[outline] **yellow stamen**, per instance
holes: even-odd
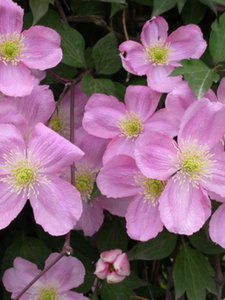
[[[9,62],[15,65],[20,61],[23,56],[23,52],[25,49],[24,43],[23,42],[23,38],[20,34],[16,33],[12,33],[14,34],[9,35],[11,34],[1,35],[0,38],[0,60],[5,64],[9,63]]]
[[[159,43],[154,46],[151,46],[145,49],[148,57],[152,64],[155,65],[167,65],[168,63],[168,59],[170,50],[168,46],[169,45],[165,45],[161,42],[157,42]]]
[[[127,138],[129,139],[138,137],[141,132],[142,132],[144,128],[142,123],[139,117],[134,113],[128,113],[126,116],[119,121],[119,125],[118,126],[122,134],[123,135]]]

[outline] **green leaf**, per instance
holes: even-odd
[[[50,0],[29,0],[29,4],[33,15],[33,25],[35,24],[47,13],[49,5],[52,1]]]
[[[129,254],[129,259],[132,260],[156,260],[161,259],[167,257],[172,253],[176,246],[177,236],[166,231],[163,231],[162,233],[155,238],[147,242],[142,242],[135,245],[131,250]]]
[[[223,13],[219,19],[219,21],[216,20],[212,25],[212,29],[210,34],[209,45],[209,49],[214,63],[217,64],[218,62],[222,62],[225,61],[225,34],[224,36],[225,28],[225,13]]]
[[[152,17],[160,15],[165,12],[171,9],[176,6],[177,2],[177,0],[154,0],[153,5]]]
[[[111,80],[107,79],[96,79],[94,78],[90,75],[86,75],[82,80],[81,84],[81,88],[86,95],[89,96],[90,96],[95,93],[103,93],[109,95],[115,95],[115,88],[114,84]]]
[[[126,0],[98,0],[101,2],[115,3],[124,4],[126,4]]]
[[[50,253],[51,252],[50,250],[45,244],[42,240],[35,238],[28,237],[24,237],[22,236],[15,240],[6,250],[1,267],[4,270],[10,267],[12,267],[13,261],[16,257],[21,257],[30,261],[42,267],[44,263],[44,262]]]
[[[189,300],[206,300],[206,289],[210,290],[214,294],[216,291],[214,275],[214,271],[207,258],[199,252],[191,248],[185,246],[181,248],[176,258],[173,276],[174,276],[174,280],[176,296],[176,300],[180,297],[186,292],[187,296]]]
[[[101,296],[103,300],[113,300],[130,299],[134,298],[135,294],[132,290],[133,289],[129,289],[121,283],[122,284],[111,284],[111,285],[104,282],[101,289]]]
[[[185,5],[182,11],[182,19],[183,19],[185,24],[188,24],[193,23],[197,24],[203,19],[207,9],[207,7],[200,2],[199,2],[195,0],[188,0]]]
[[[125,231],[120,219],[117,217],[113,217],[111,218],[106,218],[103,225],[100,229],[95,235],[94,237],[97,247],[100,252],[112,249],[120,249],[124,251],[126,251],[127,247],[127,243],[128,243],[126,231]]]
[[[214,2],[221,5],[225,5],[225,0],[214,0]]]
[[[208,235],[207,236],[206,231],[204,228],[196,233],[190,236],[189,239],[192,245],[197,249],[206,254],[217,254],[224,253],[225,251],[223,248],[211,241]]]
[[[177,6],[179,13],[181,13],[187,0],[177,0]]]
[[[216,73],[200,60],[185,60],[181,62],[182,66],[183,67],[178,67],[172,74],[172,76],[183,75],[185,80],[188,81],[189,85],[198,99],[204,96],[207,91],[211,86],[213,82],[217,82],[219,78],[218,74]]]
[[[127,4],[122,4],[112,3],[111,6],[110,18],[111,18],[117,13],[120,11],[125,9],[126,5]]]
[[[61,38],[62,39],[61,44],[63,51],[63,58],[62,62],[67,65],[72,66],[78,68],[86,68],[86,64],[84,54],[85,46],[85,42],[83,36],[76,30],[70,27],[66,27],[66,28],[60,30]]]
[[[117,46],[117,40],[113,33],[109,33],[97,42],[93,48],[93,58],[94,60],[97,73],[102,74],[108,75],[116,73],[121,67],[121,62],[118,51]]]
[[[201,2],[207,6],[216,14],[217,14],[217,7],[213,0],[200,0],[200,2]]]

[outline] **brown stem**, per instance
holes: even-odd
[[[129,40],[129,37],[126,25],[126,9],[124,9],[122,15],[122,23],[123,27],[124,35],[127,41]]]
[[[66,16],[62,6],[60,0],[55,0],[54,3],[58,11],[60,16],[64,22],[68,25],[67,17]]]
[[[75,91],[74,90],[74,85],[71,86],[70,104],[70,140],[73,145],[75,141],[74,136],[75,121],[74,116],[75,101],[74,96]],[[75,185],[75,166],[74,162],[71,166],[71,183],[74,187]]]

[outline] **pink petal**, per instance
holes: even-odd
[[[161,95],[161,94],[154,91],[151,88],[143,86],[137,86],[129,86],[126,90],[125,99],[125,103],[128,111],[131,112],[135,113],[139,118],[140,116],[140,120],[144,123],[152,116],[158,106]]]
[[[62,57],[62,51],[60,47],[60,37],[58,33],[54,30],[50,28],[43,26],[33,26],[27,30],[23,31],[24,42],[26,49],[23,53],[24,57],[22,59],[23,63],[30,68],[35,69],[41,70],[45,70],[54,67],[61,61]]]
[[[154,132],[146,132],[137,140],[135,154],[137,164],[141,171],[146,177],[151,178],[162,180],[166,180],[166,179],[177,171],[177,162],[178,160],[177,155],[176,144],[174,140],[167,136],[163,134]]]
[[[83,152],[77,147],[61,136],[41,123],[38,123],[34,128],[31,135],[29,140],[28,147],[33,155],[34,155],[36,159],[40,159],[42,165],[45,169],[45,172],[48,173],[63,172],[64,168],[68,167],[75,161],[79,159],[83,156]]]
[[[100,258],[97,262],[95,267],[96,267],[94,274],[100,279],[105,279],[108,273],[109,264],[105,262]]]
[[[126,222],[127,232],[130,238],[141,241],[147,241],[157,236],[159,232],[163,231],[163,225],[159,214],[158,205],[154,207],[146,200],[146,202],[142,197],[138,197],[133,201],[131,202],[128,208],[126,215]]]
[[[225,78],[223,78],[220,82],[219,87],[218,85],[217,93],[218,101],[224,104],[225,104]]]
[[[218,244],[222,247],[225,248],[225,237],[224,233],[225,227],[225,204],[222,204],[215,212],[212,216],[210,221],[209,224],[209,234],[212,241]]]
[[[105,139],[99,138],[89,134],[82,128],[82,127],[75,131],[75,141],[76,145],[86,154],[76,163],[76,167],[78,170],[84,166],[92,170],[93,171],[99,171],[102,165],[102,158],[105,151],[107,145],[109,141]]]
[[[102,94],[95,94],[91,96],[86,106],[83,121],[83,127],[88,133],[98,137],[105,138],[112,138],[120,133],[118,126],[118,121],[124,116],[125,112],[125,108],[124,104],[118,101],[115,97]]]
[[[23,24],[23,15],[24,13],[22,8],[14,2],[10,0],[3,0],[5,1],[0,1],[0,33],[1,35],[8,34],[13,34],[14,32],[19,33],[21,32]]]
[[[119,47],[119,51],[121,52],[120,56],[122,60],[122,64],[125,70],[126,70],[130,73],[141,76],[146,74],[150,66],[150,62],[145,51],[145,50],[142,45],[136,42],[132,41],[124,41]]]
[[[124,217],[126,213],[127,209],[129,205],[132,200],[130,197],[118,199],[111,198],[107,198],[103,196],[102,195],[99,199],[99,201],[104,209],[108,211],[112,214],[117,216]]]
[[[119,275],[115,272],[112,272],[108,274],[106,280],[108,284],[115,284],[120,282],[124,280],[125,278],[125,276],[121,276]]]
[[[118,136],[114,138],[109,143],[104,153],[103,158],[103,164],[105,164],[115,156],[118,155],[125,155],[129,156],[134,157],[135,141],[136,140],[131,139],[127,139],[123,137]]]
[[[86,297],[81,294],[77,293],[78,292],[69,291],[67,292],[62,294],[63,300],[88,300],[90,299]]]
[[[21,62],[16,65],[11,65],[13,64],[9,63],[6,65],[0,62],[0,91],[6,95],[8,96],[19,97],[26,96],[30,94],[31,93],[34,86],[34,80],[32,75],[29,69],[22,63]]]
[[[164,93],[167,93],[173,90],[178,84],[182,80],[182,76],[169,76],[175,68],[171,66],[150,66],[152,67],[148,70],[147,77],[148,86],[150,86],[153,90]]]
[[[26,120],[24,116],[19,112],[15,105],[14,105],[8,101],[7,100],[8,97],[3,97],[0,101],[0,123],[9,123],[15,125],[20,131],[24,132],[26,128]]]
[[[12,188],[9,184],[2,182],[0,177],[0,229],[2,229],[6,227],[10,224],[12,220],[14,220],[24,207],[27,200],[25,195],[22,193],[18,194],[12,190]]]
[[[119,255],[116,259],[113,265],[118,275],[123,276],[129,276],[130,274],[130,267],[127,254],[125,253],[123,253]]]
[[[90,202],[91,203],[85,203],[83,200],[83,209],[82,214],[78,222],[78,226],[83,230],[85,236],[91,236],[98,231],[103,223],[104,218],[103,209],[96,199],[95,199]]]
[[[203,35],[200,28],[196,25],[190,24],[191,25],[182,26],[177,29],[172,33],[168,36],[167,42],[170,44],[171,52],[169,60],[172,61],[179,61],[183,59],[194,58],[200,58],[200,57],[204,52],[207,46],[207,44],[203,38]]]
[[[67,292],[69,290],[77,287],[83,283],[85,274],[85,269],[82,263],[76,258],[72,256],[68,257],[63,256],[53,267],[51,267],[46,273],[43,277],[44,281],[48,283],[50,286],[52,283],[53,287],[57,281],[57,290],[61,293]],[[59,253],[52,253],[48,258],[45,263],[45,268],[49,265],[58,257]]]
[[[135,178],[139,172],[135,163],[134,159],[128,156],[120,155],[113,158],[103,166],[97,178],[97,185],[101,192],[108,197],[119,198],[124,197],[133,196],[139,193],[140,189],[138,185],[135,180]]]
[[[102,252],[100,256],[102,260],[106,263],[108,263],[113,264],[118,256],[119,255],[123,252],[119,249],[112,249],[114,250],[110,250]]]
[[[211,207],[209,199],[207,195],[199,188],[195,188],[187,182],[183,182],[182,184],[175,183],[173,179],[170,179],[165,189],[160,197],[159,204],[159,208],[161,219],[166,228],[171,232],[175,233],[180,234],[190,235],[197,231],[203,226],[207,219],[210,215],[211,211]]]
[[[145,23],[142,29],[141,36],[141,40],[145,48],[146,47],[152,46],[156,45],[159,41],[165,41],[167,37],[168,28],[168,24],[164,18],[159,16],[155,17]]]
[[[37,198],[34,194],[30,198],[31,206],[32,206],[36,223],[41,225],[45,231],[52,235],[58,236],[63,235],[67,233],[72,229],[73,229],[81,215],[82,211],[82,204],[80,194],[72,185],[65,181],[59,178],[55,177],[47,176],[48,184],[40,184],[38,191],[39,193]]]
[[[185,113],[180,127],[180,131],[178,135],[178,144],[181,145],[181,141],[184,140],[196,139],[200,145],[206,145],[210,148],[214,147],[222,137],[225,131],[225,117],[224,119],[225,111],[225,106],[220,103],[213,103],[206,99],[202,99],[201,101],[197,101],[192,104]]]

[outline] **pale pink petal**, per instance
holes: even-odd
[[[122,64],[124,68],[124,69],[133,74],[139,75],[141,76],[146,74],[150,66],[150,62],[146,53],[145,50],[142,45],[136,42],[132,41],[129,40],[122,43],[119,47],[119,51],[121,52],[120,56],[122,60]]]
[[[209,234],[212,241],[218,244],[224,248],[225,248],[225,237],[224,233],[225,227],[225,204],[222,204],[215,212],[212,216],[210,221],[209,224]]]
[[[25,96],[30,94],[31,93],[34,86],[34,80],[32,75],[29,69],[22,63],[21,62],[16,65],[12,65],[11,63],[5,64],[0,62],[0,91],[6,95],[8,96],[19,97]]]
[[[93,199],[90,203],[85,203],[83,200],[83,209],[82,214],[78,222],[78,226],[83,230],[85,236],[91,236],[98,231],[103,223],[104,218],[103,209],[97,199]]]
[[[26,48],[24,52],[23,51],[23,56],[22,60],[25,65],[32,69],[45,70],[54,67],[61,61],[62,57],[62,51],[60,47],[60,37],[58,33],[54,30],[50,28],[43,26],[33,26],[27,30],[23,31],[24,43]]]
[[[124,116],[125,112],[125,105],[117,100],[115,97],[102,94],[95,94],[91,96],[86,106],[83,121],[83,127],[88,133],[98,137],[105,138],[112,138],[120,133],[118,126],[119,120]]]
[[[23,15],[24,13],[22,8],[17,4],[11,0],[2,0],[4,1],[0,1],[0,33],[1,35],[8,34],[13,34],[14,32],[19,33],[21,32],[23,24]]]
[[[44,125],[39,122],[34,128],[31,135],[29,140],[28,147],[31,151],[32,154],[35,158],[40,160],[42,165],[45,169],[45,172],[48,173],[63,172],[64,168],[68,167],[75,161],[79,159],[83,156],[83,152],[77,147],[61,136],[60,135]]]
[[[37,275],[39,274],[40,270],[38,270],[37,266],[34,264],[22,258],[18,257],[14,260],[13,264],[13,268],[6,270],[3,276],[2,280],[5,287],[7,291],[12,292],[14,297],[15,296],[20,292],[21,292],[24,287]]]
[[[129,276],[130,274],[130,267],[127,254],[125,253],[123,253],[119,255],[116,259],[113,265],[118,275],[123,276]]]
[[[136,165],[134,159],[128,156],[120,155],[113,158],[104,165],[97,177],[97,185],[101,192],[108,197],[118,198],[132,196],[136,195],[140,191],[140,187],[138,185],[135,180],[136,177],[139,172]]]
[[[218,85],[217,93],[218,101],[224,104],[225,104],[225,78],[223,78],[220,82],[219,87]]]
[[[95,268],[96,268],[94,273],[98,278],[103,280],[104,279],[105,279],[108,273],[109,264],[105,262],[100,258],[97,262],[95,266]]]
[[[125,278],[125,276],[121,276],[119,275],[114,271],[112,272],[110,272],[107,276],[106,280],[108,284],[115,284],[120,282],[124,280]]]
[[[144,86],[140,86],[136,85],[138,86],[129,86],[126,90],[125,97],[125,101],[126,107],[128,111],[134,113],[139,117],[140,117],[141,122],[145,123],[152,115],[155,111],[159,103],[160,98],[161,94],[154,91],[149,87]]]
[[[12,191],[12,187],[8,184],[3,182],[1,182],[1,179],[5,177],[1,175],[0,182],[0,229],[7,227],[11,222],[13,220],[14,220],[21,211],[23,208],[27,200],[25,195],[23,193],[17,194],[16,192]]]
[[[158,204],[154,208],[147,200],[145,201],[142,197],[138,197],[133,201],[131,202],[128,208],[126,215],[126,226],[129,237],[135,240],[143,241],[147,241],[157,236],[159,232],[163,231],[163,225],[159,215]]]
[[[170,45],[171,52],[169,58],[170,61],[179,61],[184,59],[193,58],[200,58],[200,57],[204,52],[207,46],[207,42],[203,39],[203,35],[200,28],[196,25],[190,24],[191,25],[182,26],[177,29],[172,33],[168,37],[167,41]]]
[[[88,300],[90,299],[86,297],[81,294],[80,294],[76,292],[70,291],[62,294],[63,300]]]
[[[122,252],[120,249],[115,249],[111,250],[102,252],[100,256],[102,260],[106,263],[108,263],[113,264],[116,259]]]
[[[179,130],[180,122],[179,118],[170,111],[169,112],[166,108],[162,108],[154,113],[152,117],[146,122],[145,127],[145,131],[155,131],[160,132],[167,135],[171,137],[177,136]]]
[[[82,204],[80,194],[72,185],[65,181],[57,177],[53,177],[47,176],[47,184],[42,183],[38,188],[38,197],[35,195],[30,196],[30,200],[33,210],[36,223],[41,225],[45,231],[52,235],[57,235],[55,236],[63,235],[67,233],[72,229],[73,229],[81,215],[82,211]]]
[[[172,179],[170,179],[167,184],[165,189],[161,195],[159,201],[159,206],[160,216],[163,223],[168,230],[169,231],[174,233],[181,234],[190,235],[199,230],[204,224],[210,215],[211,213],[211,205],[208,197],[205,192],[202,191],[201,188],[195,188],[187,182],[182,182],[182,184],[178,184]]]
[[[148,86],[150,86],[153,90],[164,93],[167,93],[173,90],[178,84],[182,80],[182,76],[169,76],[175,68],[171,66],[151,66],[151,67],[148,71],[147,76],[147,80]]]
[[[79,171],[79,168],[87,167],[93,171],[99,171],[102,165],[102,158],[109,140],[100,138],[94,136],[89,134],[88,134],[82,127],[75,131],[75,144],[86,154],[76,163],[76,167]]]
[[[107,198],[103,196],[101,196],[100,198],[99,196],[99,201],[104,209],[108,211],[112,214],[120,217],[124,217],[126,213],[128,207],[133,198],[129,197],[126,197],[117,199],[111,198]]]
[[[115,156],[118,155],[127,155],[133,157],[134,157],[135,141],[136,140],[131,139],[127,139],[123,137],[118,136],[114,138],[109,143],[104,153],[103,158],[103,164],[105,164]]]
[[[220,103],[213,103],[206,99],[202,99],[193,103],[188,109],[184,115],[180,126],[180,130],[178,136],[178,144],[181,145],[183,140],[196,140],[201,145],[206,145],[210,148],[214,147],[222,137],[225,132],[225,117],[224,119],[225,111],[225,106]]]
[[[157,44],[160,41],[165,41],[167,37],[168,28],[168,24],[164,18],[159,16],[155,17],[145,23],[142,29],[141,36],[141,41],[145,48],[146,47],[153,46]]]
[[[176,144],[174,140],[167,136],[163,134],[154,132],[146,132],[137,140],[136,145],[135,155],[137,164],[140,169],[145,176],[151,178],[162,180],[166,180],[166,179],[177,171],[177,160],[178,162]]]
[[[204,98],[210,99],[209,100],[212,102],[217,102],[218,101],[217,97],[215,93],[212,89],[210,89],[205,93]],[[223,102],[222,100],[221,102]],[[218,90],[217,91],[218,93]]]
[[[43,275],[43,280],[49,284],[55,285],[57,281],[57,290],[61,293],[67,292],[69,290],[77,287],[83,283],[85,274],[85,269],[82,263],[76,258],[72,256],[68,257],[63,256],[65,257],[62,258],[52,267]],[[58,257],[59,253],[52,253],[48,258],[45,263],[45,268],[49,265]]]
[[[9,123],[15,125],[20,131],[24,132],[26,128],[26,120],[24,116],[18,111],[17,107],[8,101],[7,100],[8,97],[5,97],[0,100],[0,123]]]

